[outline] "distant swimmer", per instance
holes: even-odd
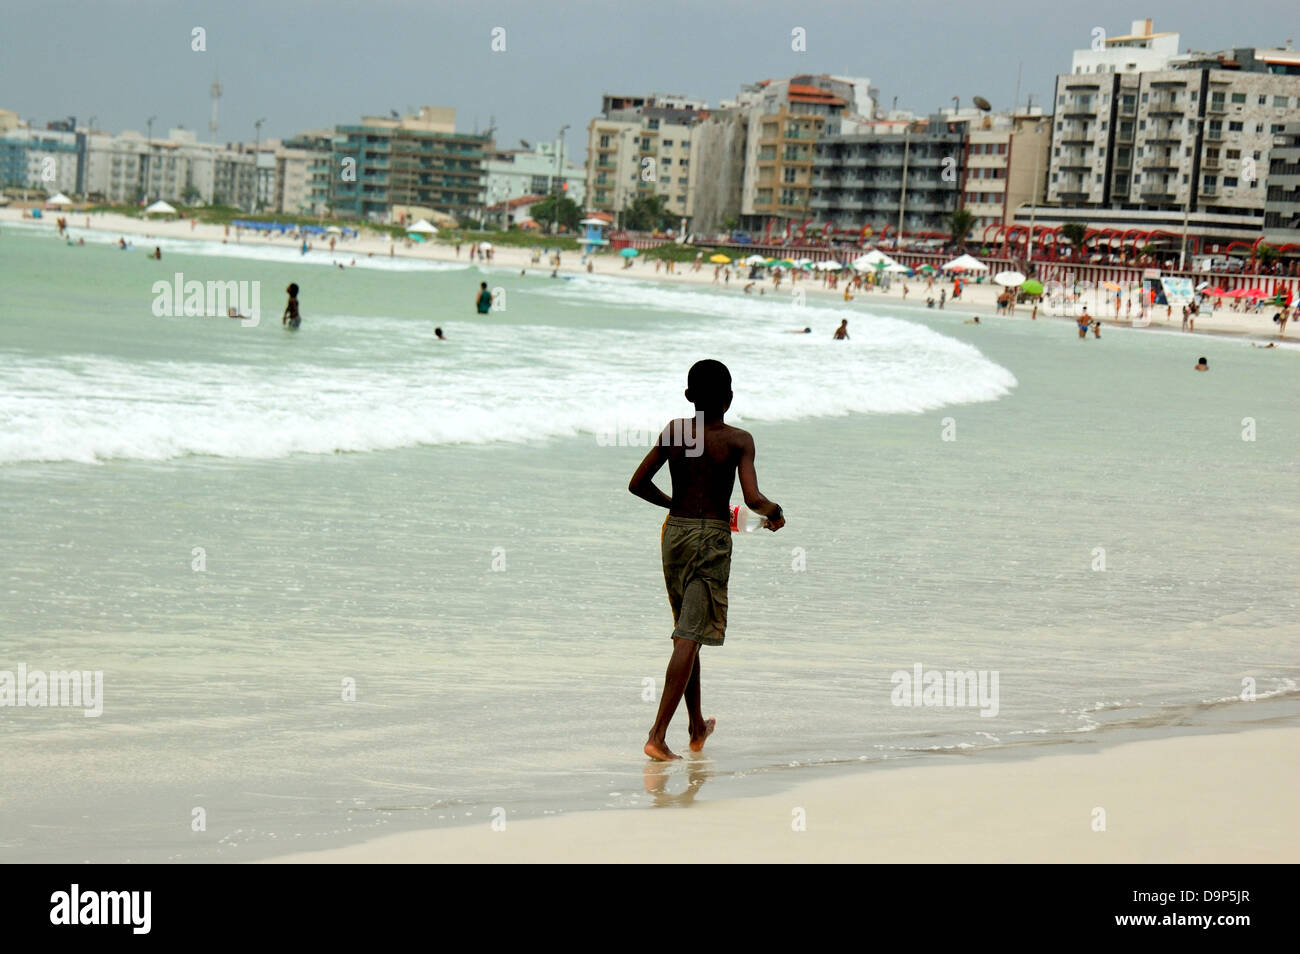
[[[128,248],[128,245],[124,237],[120,237],[118,245],[120,250],[124,250]]]
[[[227,317],[235,319],[246,319],[249,317],[238,313],[237,309],[233,307],[229,307],[227,310]]]
[[[282,317],[282,325],[286,326],[291,330],[295,330],[299,327],[301,320],[297,296],[300,288],[294,282],[287,286],[288,301]]]
[[[308,242],[304,239],[301,245],[301,255],[305,256],[308,251]]]
[[[1102,324],[1101,320],[1098,318],[1093,320],[1093,330],[1095,340],[1100,338],[1101,323]]]
[[[157,260],[161,260],[161,256],[162,258],[160,247],[156,246],[154,251],[151,257]]]
[[[479,291],[476,300],[476,309],[479,314],[489,314],[493,298],[486,282],[481,282]]]
[[[441,341],[447,340],[441,328],[436,326],[435,331],[436,338]]]
[[[833,340],[849,340],[849,336],[847,328],[847,319],[843,319],[841,324],[834,333]]]
[[[963,323],[970,324],[980,324],[980,320],[977,314],[970,319],[967,320]]]
[[[813,331],[810,327],[806,327],[802,329],[791,329],[787,331],[787,333],[798,334],[809,334]]]
[[[1252,343],[1252,348],[1269,349],[1277,348],[1276,343],[1271,342],[1266,344],[1262,345],[1256,343]]]
[[[1199,372],[1209,371],[1207,357],[1200,357],[1196,366],[1195,365],[1195,370]]]

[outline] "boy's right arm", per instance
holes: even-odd
[[[738,466],[738,474],[745,504],[750,510],[768,518],[767,528],[774,532],[784,526],[785,520],[780,506],[767,498],[759,491],[754,463],[755,455],[755,446],[752,436],[747,432],[741,432],[741,454]]]

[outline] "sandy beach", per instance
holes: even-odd
[[[356,846],[272,859],[288,863],[556,862],[626,863],[700,861],[724,862],[1053,863],[1294,863],[1300,860],[1300,805],[1294,796],[1300,777],[1300,727],[1225,734],[1175,737],[1103,747],[1090,745],[1077,752],[974,763],[955,755],[949,763],[845,772],[842,777],[803,784],[779,795],[710,802],[706,783],[691,783],[694,763],[646,766],[646,791],[663,790],[662,807],[691,809],[591,812],[513,823],[495,831],[488,818],[472,826],[383,837]]]
[[[189,220],[149,221],[114,213],[92,214],[67,212],[69,231],[75,237],[79,230],[144,239],[149,237],[202,241],[236,241],[235,229],[214,224],[194,223]],[[326,244],[316,242],[308,255],[314,261],[337,261],[346,265],[355,257],[394,255],[399,258],[437,262],[469,264],[467,241],[457,256],[455,246],[435,241],[421,244],[392,243],[388,236],[364,230],[358,238],[340,241],[333,253]],[[656,269],[653,260],[639,257],[629,269],[617,254],[593,256],[593,274],[694,285],[708,285],[742,294],[746,281],[733,273],[730,281],[714,280],[714,266],[706,262],[697,273],[686,263],[677,263],[674,273]],[[941,288],[951,292],[951,281],[936,279],[929,293],[924,279],[896,280],[888,291],[865,291],[845,303],[841,286],[835,290],[827,289],[819,276],[801,279],[794,285],[818,300],[841,302],[846,309],[869,307],[873,301],[924,309],[927,293],[937,297]],[[1234,312],[1225,308],[1197,316],[1195,333],[1244,335],[1260,339],[1279,340],[1277,325],[1272,322],[1272,309],[1258,314]],[[967,285],[959,302],[947,301],[943,311],[957,317],[997,315],[996,298],[1003,289],[987,281]],[[489,268],[549,271],[549,266],[530,264],[531,248],[498,246]],[[1126,318],[1116,319],[1105,292],[1089,293],[1082,303],[1106,323],[1129,324]],[[284,236],[270,237],[245,233],[239,238],[242,244],[296,249],[301,242]],[[1181,330],[1181,314],[1157,307],[1151,317],[1150,328]],[[54,231],[57,214],[49,211],[42,220],[23,220],[21,209],[0,209],[0,222],[39,223]],[[585,273],[579,252],[563,253],[561,274]],[[757,295],[760,288],[767,294],[790,295],[791,283],[785,279],[776,291],[770,278],[757,282],[751,294]],[[1038,319],[1072,320],[1074,312],[1052,307],[1050,303],[1039,308]],[[1022,304],[1011,317],[1029,319],[1032,309]]]

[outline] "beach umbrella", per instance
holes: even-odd
[[[491,242],[485,241],[479,242],[479,247],[484,250],[491,249],[493,246]]]
[[[176,209],[165,201],[159,200],[147,207],[144,211],[144,215],[161,214],[176,215]]]
[[[922,272],[934,272],[938,270],[932,265],[927,263],[922,265],[915,270]]]
[[[1044,287],[1042,283],[1035,279],[1028,279],[1021,284],[1020,288],[1027,294],[1033,296],[1043,294]]]
[[[993,279],[996,284],[1006,287],[1020,287],[1026,280],[1026,276],[1020,272],[1014,271],[1004,271],[995,275]]]
[[[964,254],[950,261],[942,266],[942,271],[988,271],[988,266],[968,254]]]
[[[754,265],[763,265],[767,263],[767,260],[762,255],[754,254],[742,260],[743,264]]]
[[[1256,298],[1263,298],[1270,297],[1267,292],[1257,288],[1247,289],[1243,294],[1243,297]]]
[[[46,200],[45,204],[48,206],[65,206],[73,204],[71,199],[61,192]],[[171,211],[174,212],[173,208]]]
[[[625,258],[633,258],[639,255],[639,251],[637,249],[628,247],[621,250],[620,255]]]
[[[725,255],[719,253],[710,256],[709,261],[716,264],[727,264],[731,262],[731,258]]]
[[[1223,297],[1227,295],[1227,292],[1222,288],[1218,286],[1214,286],[1206,289],[1204,294],[1219,297]]]
[[[337,234],[342,234],[342,229],[337,226],[331,226],[326,229],[326,233]]]
[[[1104,288],[1109,290],[1118,292],[1122,290],[1120,285],[1107,281],[1102,283]]]
[[[911,274],[911,269],[907,266],[896,262],[886,266],[885,269],[886,272],[898,274],[898,273]]]
[[[829,271],[837,271],[842,270],[844,266],[841,263],[829,260],[825,260],[816,264],[815,266],[818,270]]]
[[[794,261],[787,259],[781,259],[777,261],[778,265],[785,267],[794,267],[795,265]]]

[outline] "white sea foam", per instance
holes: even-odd
[[[780,421],[855,413],[920,413],[950,405],[995,400],[1015,386],[1014,376],[969,345],[907,321],[853,312],[850,342],[831,342],[828,335],[842,313],[834,308],[793,308],[788,300],[746,299],[611,280],[582,279],[512,292],[511,315],[535,302],[539,322],[562,315],[554,324],[500,324],[484,335],[473,325],[448,325],[449,342],[436,342],[427,322],[372,316],[313,316],[287,364],[282,348],[249,349],[247,362],[125,359],[93,355],[11,356],[0,371],[0,462],[45,461],[161,460],[190,455],[271,459],[298,453],[362,452],[418,445],[507,442],[601,433],[630,424],[657,429],[673,416],[690,412],[682,397],[686,368],[699,357],[714,356],[729,364],[736,385],[734,420]],[[786,333],[807,323],[820,327],[817,336]],[[633,326],[609,325],[626,308]],[[284,335],[278,327],[262,327],[251,335]],[[585,309],[594,318],[590,325],[574,325]]]

